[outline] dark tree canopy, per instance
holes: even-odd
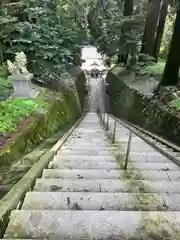
[[[31,68],[35,75],[37,81],[44,82],[52,82],[62,78],[62,74],[66,69],[69,63],[79,64],[79,61],[75,61],[74,54],[80,52],[81,44],[87,40],[87,22],[86,17],[87,13],[88,1],[68,0],[58,0],[60,1],[53,0],[49,1],[39,0],[20,0],[22,1],[8,3],[7,1],[1,2],[0,17],[0,56],[1,64],[8,59],[13,58],[15,52],[23,51],[28,55],[29,68]]]
[[[81,45],[85,43],[91,43],[97,46],[98,50],[107,58],[115,58],[120,64],[134,64],[140,59],[146,59],[148,55],[153,57],[158,61],[159,55],[167,60],[168,66],[172,65],[171,60],[176,61],[175,65],[178,70],[179,64],[177,54],[178,50],[174,40],[178,35],[175,27],[172,39],[173,28],[177,7],[178,0],[70,0],[45,0],[19,0],[15,1],[9,0],[2,0],[0,11],[0,59],[1,65],[5,63],[7,59],[13,58],[16,51],[24,51],[28,57],[29,68],[34,72],[37,81],[42,82],[46,82],[60,81],[63,74],[68,68],[69,64],[81,65],[80,55]],[[162,83],[166,85],[170,75],[166,68]],[[174,84],[177,80],[177,72],[176,75],[168,84]],[[172,40],[169,56],[168,54],[171,38]],[[145,58],[140,57],[145,55]]]

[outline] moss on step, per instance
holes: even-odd
[[[140,170],[135,169],[135,167],[132,161],[131,162],[131,158],[129,155],[128,169],[123,171],[123,176],[120,176],[121,178],[123,177],[124,180],[129,180],[127,181],[126,182],[127,192],[134,193],[134,198],[128,202],[127,201],[126,207],[127,205],[127,209],[133,209],[141,211],[146,211],[149,209],[153,208],[159,211],[163,210],[167,210],[164,206],[160,206],[156,204],[157,200],[156,199],[152,193],[153,191],[150,185],[146,183],[145,185],[144,181],[144,177],[141,172]],[[118,142],[117,140],[115,144],[110,143],[109,145],[110,149],[115,156],[120,169],[124,169],[125,161],[125,155],[122,154],[124,151],[120,145],[118,147]]]
[[[114,134],[110,131],[106,131],[106,134],[109,140],[112,141],[113,135]]]
[[[160,216],[155,212],[152,211],[150,214],[146,214],[148,210],[153,208],[157,211],[166,211],[170,210],[164,205],[161,206],[157,205],[157,201],[152,192],[152,188],[148,183],[144,184],[144,177],[140,170],[135,169],[132,161],[129,161],[128,164],[129,169],[123,172],[123,179],[126,180],[128,192],[134,193],[134,198],[126,203],[127,210],[146,211],[143,217],[136,230],[133,234],[126,233],[122,233],[120,237],[114,236],[111,237],[112,240],[120,239],[125,240],[179,240],[180,232],[180,225],[178,224],[172,223],[173,219],[167,219],[166,217]],[[117,163],[122,170],[124,167],[125,159],[125,155],[122,155],[123,150],[120,145],[117,140],[115,144],[112,144],[109,132],[107,136],[109,140],[109,148],[116,157]]]
[[[156,214],[151,213],[148,217],[144,217],[142,221],[137,229],[136,233],[132,234],[135,236],[128,238],[128,240],[140,240],[138,239],[147,240],[179,240],[180,232],[180,226],[179,224],[175,224],[170,222],[171,220],[166,219],[165,217],[161,217]]]

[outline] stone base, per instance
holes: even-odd
[[[24,75],[20,74],[22,75],[13,75],[9,77],[11,79],[14,91],[14,92],[11,97],[16,98],[36,98],[38,94],[38,93],[35,88],[34,90],[32,86],[31,79],[33,78],[33,74]]]
[[[13,93],[9,98],[11,99],[14,98],[19,98],[26,99],[33,98],[37,98],[38,94],[39,96],[39,91],[36,89],[32,89],[32,91],[27,95],[28,94],[21,95]]]

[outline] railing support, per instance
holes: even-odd
[[[127,170],[129,157],[130,150],[132,137],[132,133],[130,130],[129,136],[127,150],[125,161],[124,171],[125,170]]]
[[[116,119],[114,122],[114,126],[112,140],[113,145],[115,141],[116,127]]]
[[[107,132],[109,129],[109,114],[107,112],[107,117],[106,130]]]
[[[103,122],[105,125],[105,111],[103,114]]]
[[[97,113],[100,119],[100,122],[102,122],[102,117],[100,111],[100,110],[101,109],[97,108]]]

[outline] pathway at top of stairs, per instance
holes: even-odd
[[[9,224],[5,234],[5,238],[12,239],[86,239],[102,240],[104,239],[115,240],[160,239],[179,240],[180,208],[180,173],[179,168],[137,137],[133,137],[132,151],[128,171],[123,170],[128,134],[127,130],[122,127],[116,144],[112,145],[106,133],[100,123],[99,118],[96,113],[88,113],[53,159],[49,164],[48,169],[44,169],[41,179],[37,179],[33,191],[27,193],[21,210],[16,210],[12,211]]]

